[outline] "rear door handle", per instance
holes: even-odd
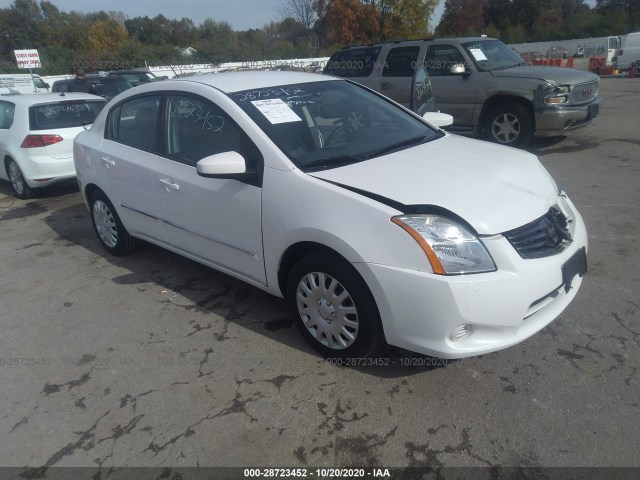
[[[107,167],[108,168],[112,167],[116,165],[116,162],[107,157],[101,157],[101,159],[105,164]]]
[[[380,88],[384,90],[387,90],[391,88],[393,86],[389,83],[382,83],[381,85],[380,83]]]
[[[175,183],[173,183],[171,179],[159,179],[160,182],[163,183],[168,192],[173,191],[171,190],[175,191],[179,190],[179,185]]]

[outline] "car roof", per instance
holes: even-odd
[[[321,81],[334,81],[339,80],[335,77],[314,73],[283,71],[244,71],[240,72],[235,72],[211,73],[176,79],[175,82],[189,82],[206,84],[218,89],[225,93],[230,93],[257,88],[270,88],[285,85],[316,82]],[[154,83],[159,89],[164,82],[160,83]]]
[[[496,38],[490,37],[470,36],[472,37],[450,37],[434,38],[433,41],[439,41],[456,42],[463,43],[477,41],[497,40]]]
[[[496,40],[496,38],[490,37],[482,37],[476,36],[474,37],[435,37],[422,39],[404,40],[392,42],[387,42],[363,44],[352,45],[343,47],[340,51],[341,51],[366,47],[373,47],[385,45],[401,45],[407,43],[425,42],[430,43],[445,42],[449,43],[453,42],[462,43],[477,41]]]
[[[11,96],[11,101],[17,105],[26,105],[28,106],[38,104],[55,103],[63,101],[76,100],[95,100],[106,101],[102,97],[86,93],[76,92],[64,92],[64,96],[59,93],[42,93],[24,94]]]
[[[148,73],[152,73],[152,72],[146,69],[142,68],[138,69],[118,70],[115,70],[108,72],[108,76],[117,75],[121,75],[131,73],[131,74]]]

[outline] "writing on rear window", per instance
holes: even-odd
[[[30,108],[30,130],[45,130],[63,128],[79,127],[92,124],[98,114],[107,102],[99,101],[93,102],[68,102],[57,104],[38,105]]]

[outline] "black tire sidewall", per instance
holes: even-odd
[[[288,278],[286,296],[287,301],[296,325],[309,344],[319,353],[326,358],[366,358],[376,351],[383,342],[384,337],[379,314],[374,298],[365,282],[353,266],[346,261],[329,252],[315,252],[301,259],[292,269]],[[296,296],[299,281],[310,272],[322,272],[334,278],[348,291],[356,307],[359,322],[358,333],[353,344],[345,349],[332,349],[323,345],[311,334],[303,323],[298,310]]]
[[[484,125],[484,131],[485,137],[491,141],[505,146],[520,147],[527,145],[533,136],[534,131],[533,120],[530,113],[525,106],[515,103],[508,103],[495,106],[489,112],[486,117]],[[510,114],[516,117],[520,125],[520,132],[514,141],[507,143],[500,142],[493,135],[493,124],[496,118],[505,114]]]
[[[16,197],[20,199],[25,200],[34,197],[34,190],[27,183],[20,167],[15,160],[11,159],[6,163],[7,174],[9,181],[12,194]],[[10,166],[12,163],[16,165],[17,168],[20,173],[20,179],[23,185],[23,193],[19,194],[15,189],[11,177],[11,171]]]
[[[101,245],[111,254],[119,256],[128,253],[130,240],[130,237],[119,217],[113,205],[104,192],[97,190],[91,194],[89,201],[89,206],[92,224],[94,231],[96,234]],[[94,203],[99,200],[105,203],[109,209],[115,221],[117,232],[117,239],[116,244],[113,248],[105,244],[99,234],[94,216]]]

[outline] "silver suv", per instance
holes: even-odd
[[[434,94],[440,109],[455,119],[449,131],[470,135],[484,135],[492,141],[513,146],[525,146],[534,135],[555,135],[588,124],[597,116],[602,99],[598,94],[600,77],[591,73],[569,68],[530,66],[509,47],[499,40],[485,37],[468,37],[408,41],[374,45],[346,47],[335,53],[328,62],[324,73],[349,78],[408,106],[414,67],[424,63],[430,76]]]

